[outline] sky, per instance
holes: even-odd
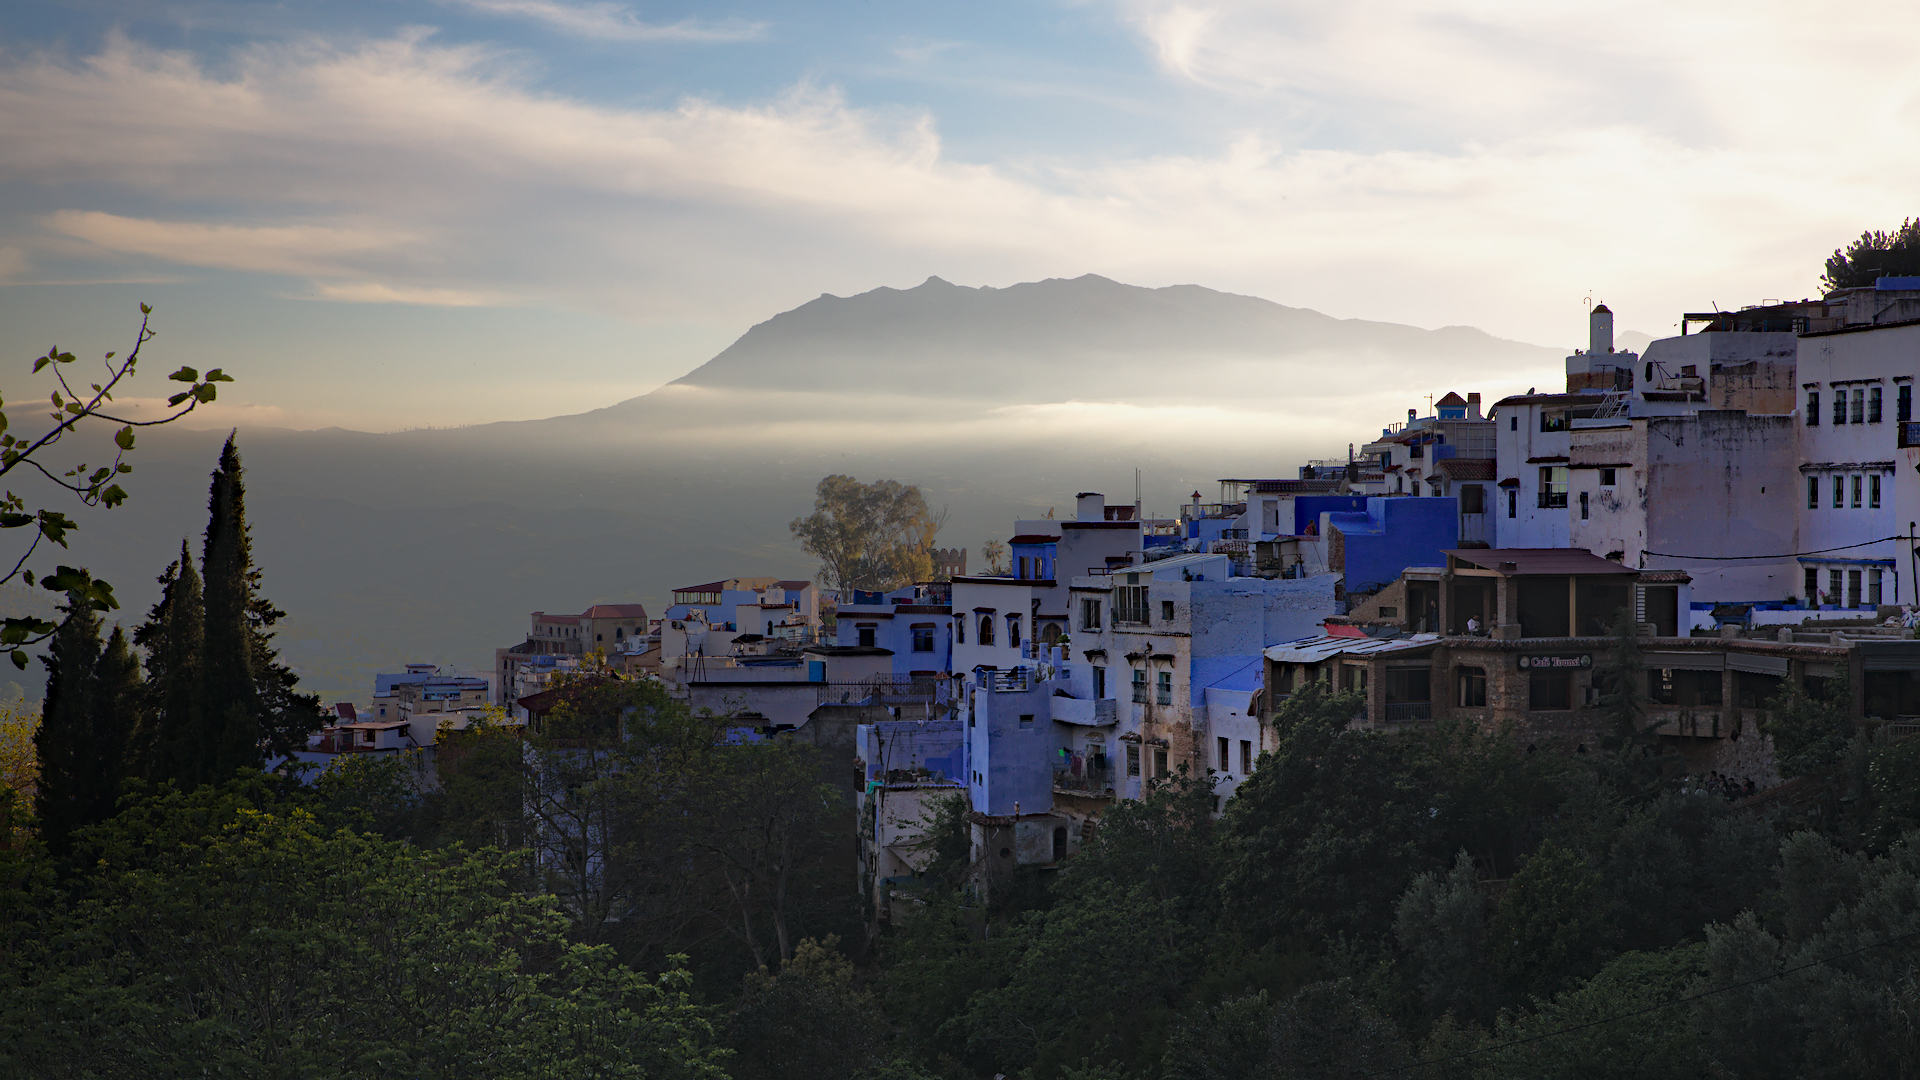
[[[10,401],[44,396],[27,363],[52,343],[84,355],[126,348],[142,301],[155,305],[157,363],[225,367],[240,379],[201,420],[384,431],[575,413],[644,393],[698,365],[754,323],[818,296],[915,285],[931,275],[974,287],[1093,272],[1142,286],[1193,283],[1329,313],[1425,326],[1472,325],[1507,338],[1571,347],[1583,337],[1585,303],[1605,300],[1624,329],[1673,334],[1681,312],[1815,295],[1824,256],[1866,228],[1889,228],[1920,209],[1920,57],[1899,43],[1920,34],[1920,6],[1892,4],[1351,0],[1341,4],[1096,0],[912,4],[493,0],[267,3],[13,0],[0,8],[0,390]]]

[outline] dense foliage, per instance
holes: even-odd
[[[1847,246],[1836,250],[1826,261],[1822,287],[1827,290],[1856,287],[1871,287],[1880,276],[1920,276],[1920,220],[1907,219],[1894,231],[1868,230]]]

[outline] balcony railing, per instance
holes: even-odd
[[[911,704],[946,701],[950,694],[950,686],[945,678],[915,678],[911,676],[880,675],[861,682],[847,683],[814,683],[818,689],[817,704],[862,702],[877,696],[881,704]]]
[[[1386,722],[1423,721],[1432,719],[1432,702],[1388,702],[1385,706],[1385,718]]]
[[[1564,491],[1550,491],[1544,490],[1538,493],[1537,508],[1566,508],[1568,504],[1568,494]]]
[[[1054,768],[1053,773],[1053,788],[1058,791],[1097,794],[1110,793],[1113,789],[1113,769],[1109,766],[1096,766],[1090,762],[1085,764],[1077,771],[1071,768]]]
[[[1025,692],[1031,688],[1031,674],[1029,668],[1019,667],[1009,670],[999,670],[981,669],[976,672],[976,685],[996,693],[1011,692]]]

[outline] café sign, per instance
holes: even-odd
[[[1591,669],[1593,665],[1593,656],[1589,653],[1570,655],[1522,655],[1518,657],[1518,667],[1522,670],[1580,670]]]

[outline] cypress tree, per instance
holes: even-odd
[[[130,771],[159,783],[172,779],[186,789],[214,780],[209,751],[214,739],[202,707],[201,664],[204,642],[204,611],[201,582],[184,538],[180,558],[159,577],[163,596],[151,610],[147,622],[135,631],[134,641],[147,651],[148,688],[141,729],[135,735],[129,757]]]
[[[69,853],[74,829],[97,819],[102,787],[98,762],[103,752],[94,730],[98,710],[96,669],[102,657],[101,622],[90,603],[78,594],[70,594],[66,617],[57,628],[44,661],[49,672],[40,727],[33,738],[39,771],[34,807],[48,851],[58,857]],[[105,799],[109,809],[120,778],[116,775]]]
[[[204,635],[200,684],[203,691],[200,704],[213,739],[200,751],[208,755],[211,781],[223,780],[242,767],[262,765],[260,705],[255,673],[255,648],[249,614],[252,590],[249,530],[245,519],[242,465],[231,433],[210,484],[209,517],[202,563],[204,618]]]

